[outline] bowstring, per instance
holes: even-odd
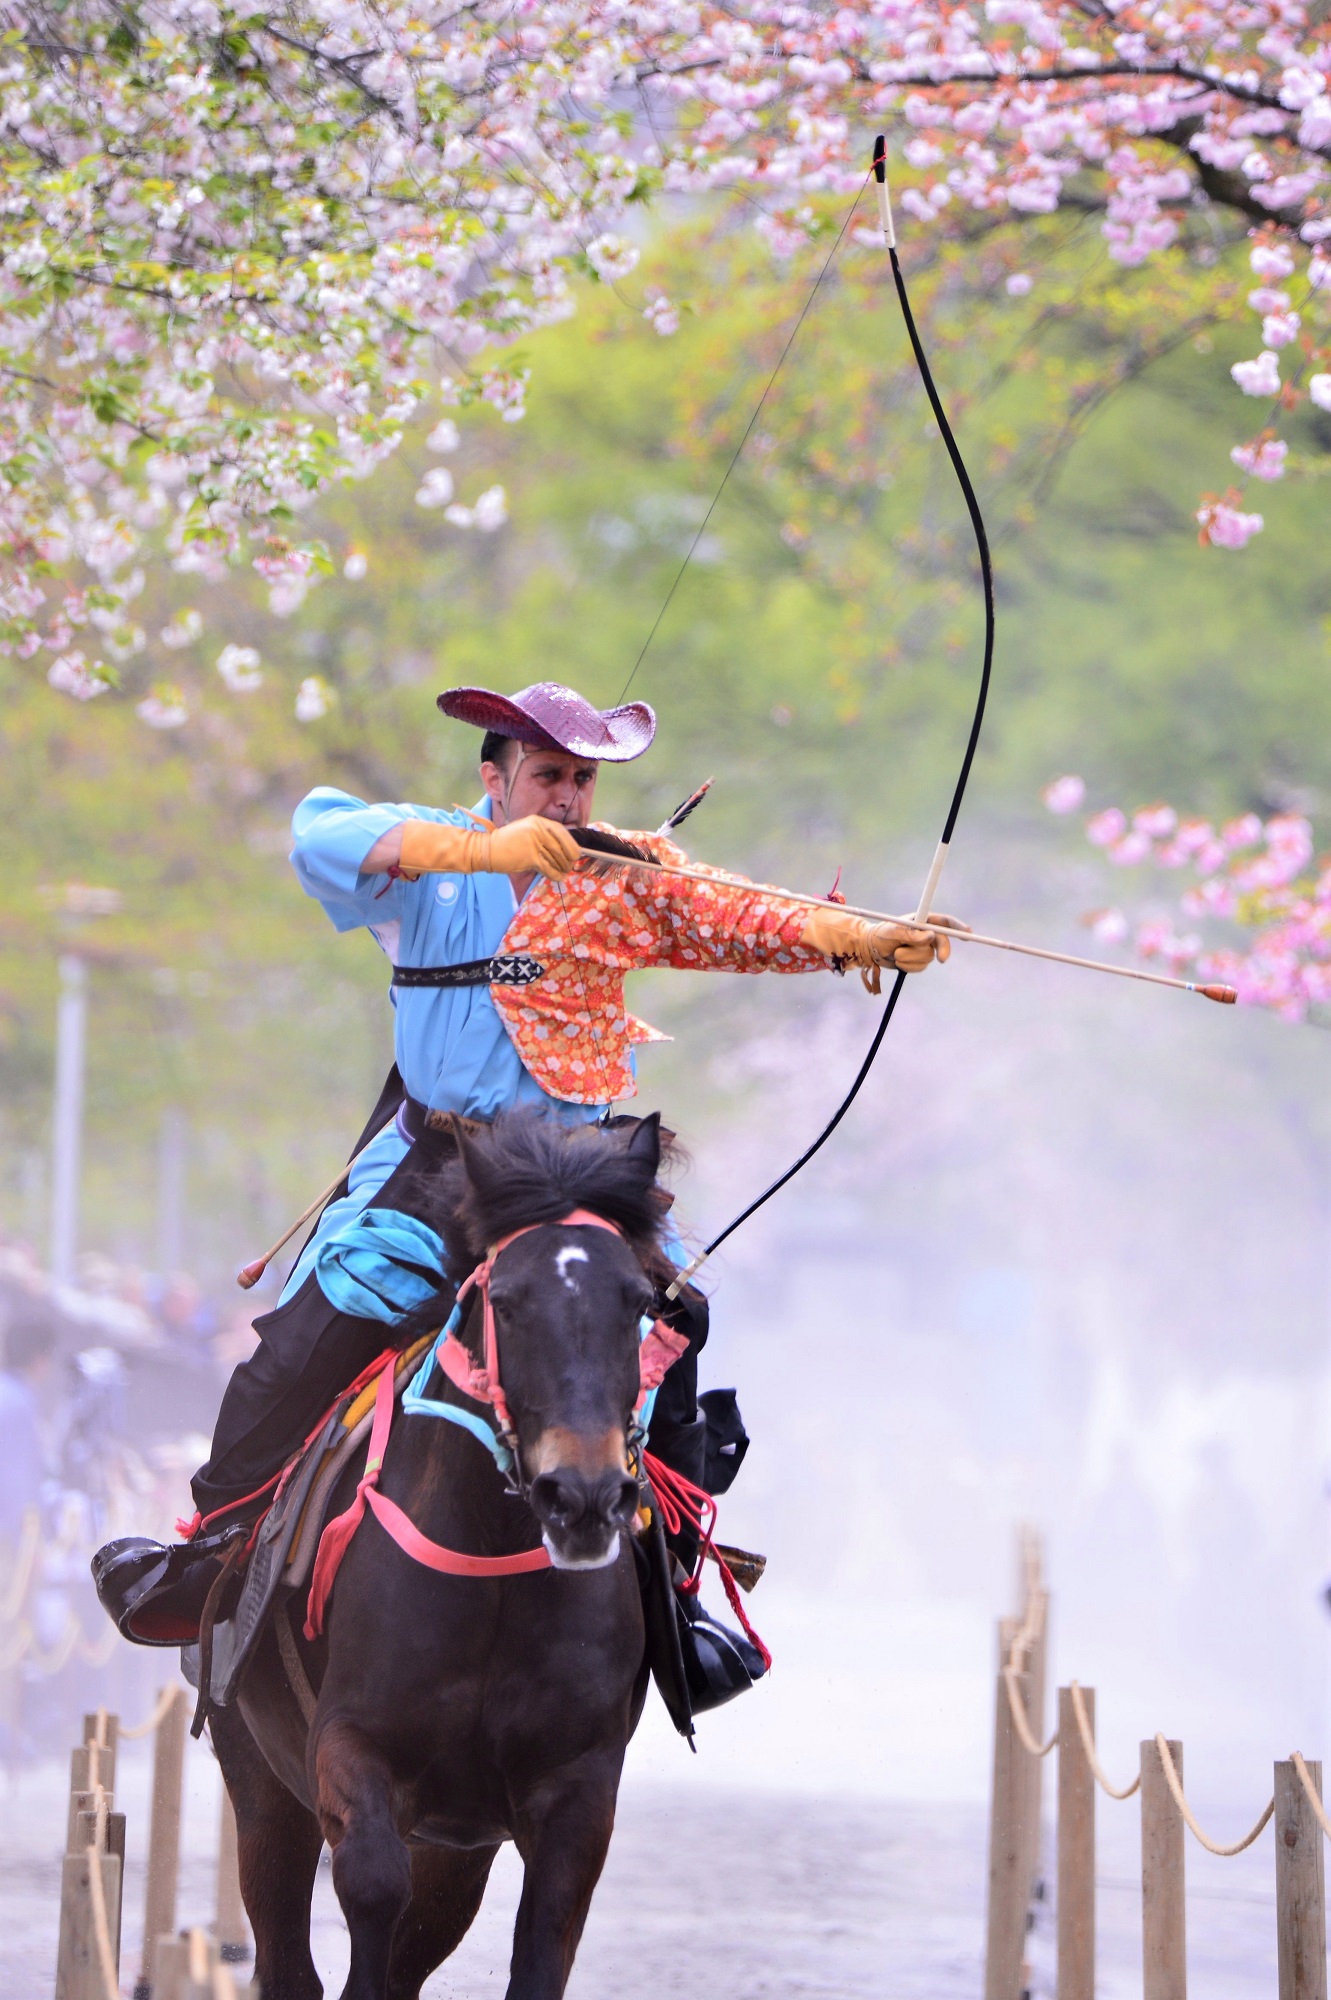
[[[965,795],[984,720],[992,672],[996,618],[995,594],[989,540],[978,499],[933,377],[932,371],[916,326],[895,244],[888,242],[891,267],[903,318],[921,380],[964,498],[978,551],[985,609],[985,630],[982,668],[975,709],[959,774],[946,817],[941,844],[950,843]],[[858,1096],[871,1071],[893,1017],[907,974],[898,971],[863,1061],[850,1086],[827,1123],[798,1158],[709,1242],[689,1270],[694,1273],[739,1227],[765,1205],[811,1161],[837,1129]]]
[[[700,524],[695,532],[618,698],[618,704],[622,704],[650,648],[743,452],[769,396],[844,240],[873,172],[872,165],[847,212],[831,248],[788,336]]]
[[[693,536],[617,699],[622,705],[668,611],[694,555],[719,504],[775,384],[824,283],[853,220],[874,171],[871,167],[850,205],[830,249],[790,331],[700,523]],[[599,1031],[594,1020],[589,994],[574,949],[571,923],[561,883],[555,883],[567,939],[605,1088],[609,1091],[610,1083]],[[607,1108],[615,1101],[610,1097]]]

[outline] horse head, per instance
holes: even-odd
[[[452,1268],[487,1266],[491,1361],[501,1391],[496,1401],[511,1427],[522,1489],[541,1526],[552,1564],[559,1569],[595,1569],[616,1560],[621,1532],[633,1519],[640,1501],[628,1461],[628,1440],[639,1395],[639,1329],[655,1298],[650,1267],[661,1256],[656,1241],[666,1205],[655,1183],[663,1148],[656,1114],[631,1128],[565,1127],[532,1114],[517,1112],[474,1139],[459,1132],[451,1217],[444,1234],[454,1249]],[[485,1361],[484,1298],[469,1313],[463,1335],[481,1363]],[[596,1219],[565,1221],[575,1211]]]

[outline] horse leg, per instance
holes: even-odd
[[[517,1843],[524,1860],[524,1885],[515,1928],[513,1956],[506,2000],[560,2000],[568,1980],[593,1893],[603,1867],[613,1827],[620,1764],[617,1758],[612,1772],[596,1771],[573,1784],[566,1783],[529,1803],[517,1830]]]
[[[412,1897],[410,1854],[395,1822],[393,1774],[386,1758],[358,1729],[346,1721],[334,1721],[320,1732],[313,1756],[318,1813],[325,1835],[333,1849],[332,1881],[348,1925],[351,1947],[350,1968],[341,2000],[386,2000],[393,1934]]]
[[[471,1926],[481,1902],[497,1847],[492,1846],[463,1850],[418,1846],[411,1851],[411,1902],[398,1925],[393,1941],[388,1990],[389,2000],[417,2000],[425,1978],[454,1951]]]
[[[213,1743],[236,1815],[241,1892],[255,1939],[255,1984],[266,2000],[321,2000],[323,1988],[310,1952],[310,1906],[323,1840],[316,1818],[272,1772],[236,1706],[213,1710],[210,1727]]]

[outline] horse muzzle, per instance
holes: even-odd
[[[544,1544],[555,1568],[565,1570],[591,1570],[609,1566],[618,1556],[621,1531],[634,1519],[639,1503],[638,1482],[622,1468],[611,1467],[589,1475],[571,1466],[558,1466],[534,1478],[528,1500],[542,1527]]]

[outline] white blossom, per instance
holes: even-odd
[[[260,655],[256,649],[231,643],[225,646],[216,661],[217,671],[231,693],[248,693],[262,686],[263,676],[260,670]]]
[[[301,681],[295,700],[294,709],[296,719],[303,724],[320,720],[328,711],[333,701],[333,691],[320,676],[309,676]]]

